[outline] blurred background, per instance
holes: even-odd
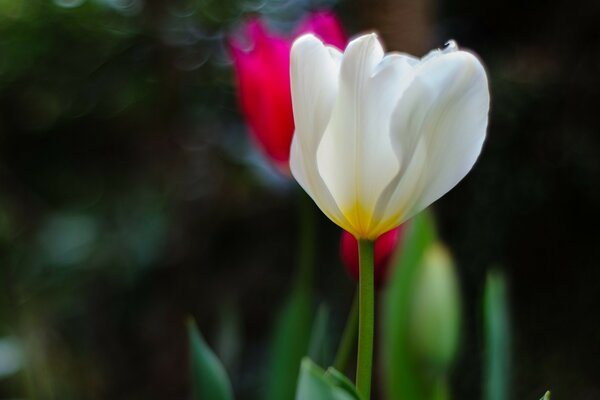
[[[592,1],[518,1],[420,0],[344,1],[258,0],[0,0],[0,398],[42,399],[187,399],[189,387],[185,317],[193,314],[208,341],[224,361],[240,399],[258,398],[268,339],[278,307],[289,291],[296,261],[297,211],[296,185],[279,176],[253,146],[239,110],[226,39],[248,15],[261,14],[275,31],[288,32],[308,10],[331,8],[339,15],[349,35],[374,29],[380,32],[388,48],[422,55],[452,38],[479,54],[489,69],[492,98],[489,137],[472,173],[434,206],[441,236],[456,258],[463,296],[464,320],[460,354],[452,379],[456,399],[480,399],[482,338],[481,303],[486,270],[497,265],[508,277],[513,338],[513,398],[536,399],[549,387],[558,398],[599,399],[598,360],[600,356],[600,245],[600,121],[600,43],[597,38],[600,3]],[[317,294],[334,308],[334,322],[341,330],[354,286],[338,258],[339,229],[319,213]]]

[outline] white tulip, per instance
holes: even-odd
[[[479,154],[486,135],[489,105],[489,91],[485,69],[474,54],[459,50],[454,42],[449,42],[444,50],[434,50],[422,59],[399,53],[385,54],[376,34],[368,34],[351,41],[344,52],[324,44],[311,34],[296,39],[291,50],[291,91],[296,132],[292,141],[290,166],[293,176],[327,216],[338,225],[360,239],[374,240],[383,233],[397,226],[435,201],[456,185],[471,169]]]

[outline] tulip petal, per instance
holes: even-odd
[[[290,168],[293,176],[326,215],[340,226],[347,226],[348,222],[340,210],[320,175],[317,166],[317,150],[331,115],[338,88],[338,78],[341,54],[338,50],[326,46],[313,35],[308,34],[301,37],[295,41],[291,51],[291,81],[292,101],[296,131],[292,141],[290,159]]]
[[[489,104],[489,90],[484,68],[476,57],[458,49],[452,41],[444,50],[434,50],[421,60],[405,54],[385,55],[375,33],[354,39],[342,54],[326,46],[313,36],[305,36],[297,41],[292,51],[291,80],[296,133],[292,145],[291,169],[294,176],[330,219],[358,238],[372,239],[397,226],[439,198],[457,184],[472,167],[479,155],[486,133]]]
[[[394,149],[401,164],[400,172],[389,186],[395,188],[388,199],[382,198],[381,209],[386,202],[382,218],[385,224],[399,224],[426,207],[450,190],[470,171],[480,153],[486,134],[489,106],[489,91],[485,71],[479,60],[470,53],[462,51],[440,52],[428,55],[416,68],[415,77],[398,103],[392,117],[392,128],[390,132]]]
[[[296,30],[296,36],[307,33],[312,33],[326,43],[339,49],[343,49],[347,41],[346,36],[340,22],[332,12],[326,11],[319,11],[310,14],[301,22]]]
[[[257,19],[250,19],[242,28],[244,34],[239,37],[234,37],[229,40],[229,46],[232,56],[236,73],[240,104],[253,136],[259,146],[269,158],[284,174],[288,174],[288,164],[290,144],[294,130],[289,83],[289,60],[290,44],[288,40],[268,31],[262,22]]]
[[[358,236],[365,236],[371,223],[372,213],[367,211],[374,208],[381,193],[396,174],[398,169],[398,162],[391,145],[389,133],[390,129],[390,118],[395,106],[412,74],[414,59],[406,55],[394,54],[383,57],[383,49],[375,34],[360,37],[349,44],[343,57],[340,73],[340,87],[331,119],[318,150],[319,171],[345,215],[349,215],[352,225],[351,232]]]

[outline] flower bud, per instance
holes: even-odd
[[[383,234],[375,241],[374,262],[374,277],[376,286],[379,287],[385,283],[387,279],[392,256],[398,244],[402,240],[404,229],[404,224]],[[359,277],[359,260],[358,243],[355,237],[346,231],[343,231],[340,242],[340,254],[342,261],[350,275],[358,282]]]
[[[424,361],[434,368],[443,370],[449,367],[455,355],[458,343],[460,327],[460,298],[458,281],[451,256],[443,245],[434,242],[425,252],[414,282],[409,327],[409,332],[412,344],[418,358]]]

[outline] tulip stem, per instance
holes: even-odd
[[[361,239],[359,242],[359,316],[358,339],[358,351],[356,377],[356,384],[357,390],[364,400],[370,400],[373,350],[374,325],[374,241]]]
[[[352,353],[356,348],[356,343],[358,327],[359,296],[358,291],[354,294],[354,298],[339,345],[334,363],[334,368],[341,372],[345,371]]]

